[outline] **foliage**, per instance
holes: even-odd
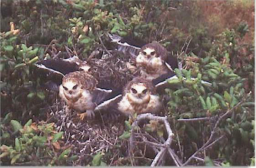
[[[130,161],[122,147],[114,148],[117,151],[93,153],[93,159],[83,163],[77,158],[73,157],[69,147],[63,145],[65,138],[61,139],[62,132],[58,133],[48,119],[49,111],[45,110],[49,105],[54,104],[56,97],[41,86],[43,78],[36,71],[33,65],[36,61],[56,56],[60,52],[64,55],[77,55],[82,59],[86,59],[96,47],[106,41],[105,37],[107,33],[111,33],[141,39],[146,42],[158,41],[166,47],[183,65],[183,70],[176,69],[175,72],[178,78],[169,81],[170,88],[165,91],[171,96],[166,113],[174,131],[175,137],[172,146],[175,151],[179,151],[179,157],[184,161],[202,146],[211,133],[213,125],[219,117],[227,111],[232,110],[231,114],[220,122],[216,133],[218,137],[224,135],[222,139],[206,151],[204,155],[200,154],[203,162],[192,161],[189,165],[221,165],[225,166],[242,165],[254,165],[254,106],[254,97],[252,93],[244,102],[243,99],[249,92],[254,92],[254,4],[251,0],[227,1],[182,1],[158,0],[144,1],[128,0],[124,1],[118,0],[113,1],[103,0],[54,0],[50,1],[36,0],[17,1],[13,0],[1,0],[1,31],[0,62],[1,80],[0,84],[1,92],[1,165],[12,165],[75,165],[79,164],[96,166],[103,165],[131,165]],[[164,129],[152,120],[146,127],[146,131],[160,138],[164,138]],[[118,136],[123,145],[130,136],[130,123],[125,121],[126,130]],[[210,118],[209,120],[190,122],[183,122],[178,119],[191,119],[194,118]],[[150,165],[150,158],[144,158],[142,164]],[[203,82],[208,81],[210,85]],[[114,156],[113,161],[109,161]]]
[[[50,166],[57,165],[64,165],[71,164],[72,160],[76,159],[76,156],[71,156],[69,155],[71,151],[70,147],[64,145],[62,139],[63,132],[55,132],[53,123],[46,123],[42,122],[38,124],[32,122],[31,118],[23,127],[19,122],[15,120],[10,120],[10,116],[7,115],[1,122],[1,135],[2,133],[1,141],[6,145],[2,145],[0,149],[1,153],[0,157],[5,164],[16,165],[46,165]],[[12,132],[11,134],[8,132]],[[11,141],[9,140],[11,137]]]

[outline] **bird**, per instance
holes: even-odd
[[[100,56],[96,55],[91,55],[88,59],[84,60],[80,59],[76,56],[66,59],[51,59],[39,61],[36,65],[38,69],[47,74],[49,80],[54,79],[51,83],[46,83],[52,88],[53,88],[59,92],[59,97],[66,102],[69,108],[77,111],[82,112],[86,111],[86,113],[90,118],[94,117],[94,108],[98,105],[122,93],[122,89],[126,84],[129,81],[134,77],[132,73],[127,69],[126,62],[130,59],[126,55],[119,51],[109,51],[109,53],[105,53]],[[90,82],[95,86],[88,90],[87,86]],[[81,114],[81,120],[85,116]],[[58,91],[56,88],[59,86]]]
[[[136,75],[144,77],[148,79],[152,80],[155,85],[164,82],[175,75],[174,70],[176,68],[178,68],[178,62],[177,58],[164,48],[159,42],[155,41],[148,43],[142,40],[138,39],[133,39],[130,37],[121,37],[115,34],[109,34],[110,41],[116,44],[116,50],[120,51],[131,56],[131,61],[127,63],[127,66],[132,72],[136,70]]]
[[[168,51],[159,43],[155,41],[151,42],[153,43],[149,43],[143,46],[140,50],[135,62],[137,68],[140,68],[141,72],[141,76],[147,78],[145,79],[153,80],[158,78],[162,76],[167,74],[170,76],[172,76],[176,74],[173,72],[174,68],[178,68],[176,67],[178,66],[172,67],[167,63],[168,55]]]
[[[142,77],[136,77],[129,81],[123,89],[123,91],[122,95],[119,95],[114,98],[107,101],[97,106],[95,110],[98,111],[108,112],[111,111],[111,113],[119,114],[123,114],[125,116],[133,116],[136,114],[149,113],[153,113],[155,114],[159,112],[163,107],[163,105],[159,96],[156,92],[153,83],[149,80]]]
[[[67,105],[69,109],[73,109],[79,112],[80,112],[79,117],[83,120],[86,115],[90,118],[94,117],[94,110],[98,103],[99,104],[111,94],[112,92],[111,90],[107,90],[103,89],[97,87],[98,82],[93,76],[82,71],[75,71],[77,72],[73,72],[69,73],[63,77],[62,82],[62,83],[59,87],[59,96]]]

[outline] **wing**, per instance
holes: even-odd
[[[106,89],[98,88],[97,88],[93,91],[92,95],[93,95],[92,101],[97,105],[101,104],[102,103],[115,97],[116,95],[116,93],[114,91]]]
[[[117,107],[117,103],[121,101],[122,97],[122,95],[118,95],[110,99],[105,101],[100,104],[96,107],[94,111],[95,111],[95,115],[99,117],[104,122],[111,120],[109,121],[121,121],[119,120],[123,118],[119,118],[121,117],[124,117],[123,113],[120,112]]]
[[[79,66],[78,63],[71,61],[69,60],[71,59],[64,60],[66,59],[49,59],[47,60],[43,60],[36,63],[35,66],[39,68],[39,69],[43,69],[50,72],[59,74],[64,75],[65,75],[71,72],[77,71],[79,70]]]
[[[113,34],[108,34],[113,44],[114,42],[117,46],[117,50],[122,52],[126,54],[128,53],[129,54],[133,57],[136,57],[138,55],[140,48],[146,44],[145,42],[139,39],[131,37],[131,36],[120,37],[120,36]]]
[[[176,68],[178,68],[178,62],[177,58],[173,56],[170,52],[168,52],[167,61],[166,59],[166,64],[169,69],[171,68],[173,70]]]
[[[121,94],[119,95],[118,95],[110,99],[104,101],[95,108],[95,111],[104,111],[111,110],[115,110],[117,106],[117,103],[121,100],[122,96]]]
[[[35,64],[36,68],[35,70],[37,75],[40,77],[42,85],[48,89],[54,91],[58,90],[59,89],[55,89],[62,83],[62,78],[67,74],[71,72],[77,71],[80,69],[79,68],[78,64],[71,59],[47,59],[49,60],[44,60],[40,61]]]

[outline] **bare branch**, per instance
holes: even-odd
[[[184,119],[179,119],[176,121],[188,122],[199,121],[208,120],[212,119],[209,117],[204,117],[200,118],[196,118]]]
[[[217,142],[222,139],[225,135],[222,135],[222,136],[218,138],[211,143],[202,150],[206,150],[208,148],[212,146]]]
[[[171,148],[168,148],[168,151],[170,155],[174,161],[177,167],[179,167],[183,164],[182,163],[178,157]]]
[[[217,126],[219,125],[220,121],[226,117],[235,109],[239,106],[248,98],[251,93],[250,91],[246,96],[242,97],[244,98],[232,108],[227,111],[227,112],[220,116],[218,120],[216,122],[209,138],[206,143],[191,156],[182,166],[186,166],[200,151],[204,150],[209,147],[216,143],[218,141],[222,138],[224,137],[220,137],[213,142],[211,143],[212,140],[216,132]]]
[[[99,39],[101,44],[102,44],[103,47],[106,52],[110,55],[112,55],[110,53],[105,46],[100,36],[98,36]]]
[[[153,142],[149,142],[146,138],[143,138],[143,141],[150,144],[161,148],[160,152],[156,155],[152,163],[151,162],[151,166],[157,166],[164,157],[166,153],[170,147],[172,140],[172,136],[174,135],[172,131],[169,123],[166,116],[165,117],[155,116],[153,114],[147,113],[146,114],[142,114],[138,115],[135,121],[133,122],[131,131],[131,135],[129,141],[130,146],[129,144],[130,150],[129,148],[130,156],[132,156],[134,139],[134,131],[138,126],[139,121],[143,119],[156,120],[162,121],[164,123],[168,136],[167,140],[163,143],[165,144],[158,144]],[[176,154],[171,150],[169,152],[174,161],[177,166],[180,166],[181,164]]]
[[[164,155],[166,151],[166,148],[162,148],[161,150],[156,156],[151,164],[151,167],[157,166],[157,164],[161,158],[163,158]]]

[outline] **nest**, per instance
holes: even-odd
[[[124,122],[117,122],[111,118],[107,119],[103,116],[99,114],[96,118],[92,120],[86,119],[82,121],[78,117],[76,112],[67,108],[62,102],[57,102],[52,106],[50,108],[50,117],[49,121],[55,123],[56,131],[63,131],[63,138],[65,146],[71,146],[71,154],[78,156],[78,159],[71,165],[78,165],[85,166],[90,164],[92,160],[93,156],[100,152],[102,155],[109,154],[113,154],[110,157],[106,156],[103,158],[108,158],[104,161],[111,165],[115,165],[114,160],[122,156],[127,156],[127,141],[122,141],[119,137],[125,131]]]
[[[93,159],[93,156],[99,153],[103,155],[103,160],[107,165],[111,166],[136,165],[142,165],[149,164],[153,159],[158,151],[154,150],[150,144],[145,144],[144,141],[145,138],[151,141],[157,142],[159,140],[157,136],[151,135],[143,129],[137,130],[134,137],[134,146],[135,146],[132,157],[130,157],[129,150],[129,139],[122,139],[118,138],[126,131],[125,124],[125,120],[128,118],[121,115],[110,116],[98,113],[94,119],[90,119],[80,120],[78,116],[76,111],[68,109],[66,105],[62,102],[57,99],[55,103],[49,108],[50,114],[48,121],[55,123],[55,127],[58,132],[63,131],[63,142],[64,146],[71,147],[71,155],[79,156],[77,160],[69,164],[73,166],[85,166],[90,165]]]

